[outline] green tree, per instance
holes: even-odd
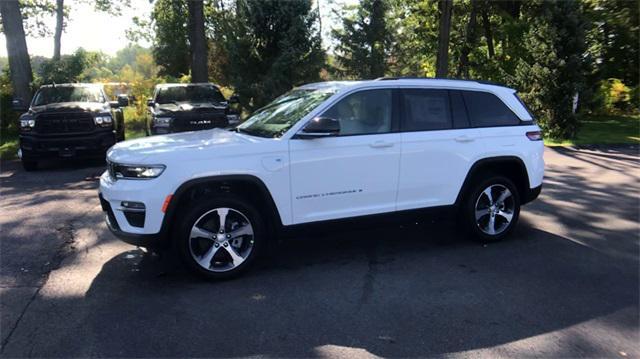
[[[523,22],[530,24],[521,41],[527,44],[528,52],[521,57],[517,66],[514,79],[515,86],[521,90],[526,101],[537,115],[539,123],[548,136],[559,139],[565,139],[574,137],[578,128],[578,120],[573,111],[574,98],[584,87],[585,74],[587,67],[584,56],[586,49],[585,34],[587,26],[581,4],[573,1],[549,1],[541,0],[528,3],[523,7]]]
[[[619,78],[627,85],[638,86],[640,79],[640,18],[638,1],[602,0],[587,1],[587,13],[592,22],[593,26],[589,34],[590,40],[590,51],[594,57],[598,59],[596,63],[596,68],[598,79]]]
[[[391,48],[390,73],[396,76],[406,76],[431,77],[435,76],[435,62],[438,39],[438,21],[439,13],[436,1],[409,0],[405,1],[400,0],[392,3],[390,14],[390,26],[393,30],[393,43]]]
[[[392,41],[391,35],[387,23],[387,14],[389,10],[388,0],[362,0],[355,9],[347,9],[347,14],[343,14],[342,28],[332,31],[332,35],[338,43],[335,53],[335,59],[339,66],[337,72],[347,77],[363,79],[383,77],[388,67],[388,58]],[[349,10],[356,10],[352,14],[348,14]]]
[[[227,71],[231,84],[240,98],[241,105],[246,108],[256,109],[296,85],[318,80],[320,71],[324,63],[324,53],[321,47],[319,31],[317,27],[318,15],[312,8],[312,0],[287,0],[273,1],[248,0],[236,2],[235,15],[225,27],[225,48],[229,58]]]
[[[90,74],[99,64],[104,63],[104,55],[94,52],[89,52],[79,47],[74,54],[68,55],[62,55],[59,60],[50,59],[44,62],[40,67],[38,73],[38,81],[40,84],[63,83],[87,81],[91,80]],[[96,77],[103,76],[103,73],[94,72]]]
[[[189,66],[190,62],[187,24],[188,16],[187,3],[183,0],[156,0],[154,4],[154,8],[151,15],[156,36],[154,40],[152,49],[154,58],[156,62],[160,67],[160,75],[165,76],[179,77],[189,73]]]

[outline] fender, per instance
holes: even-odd
[[[182,196],[195,186],[208,182],[233,181],[239,181],[248,182],[256,185],[259,190],[266,200],[266,204],[270,211],[272,218],[275,222],[276,227],[280,228],[283,226],[280,214],[269,190],[262,180],[255,176],[251,175],[222,175],[218,176],[213,176],[201,177],[189,180],[181,184],[173,194],[172,198],[168,206],[161,225],[160,236],[165,241],[169,234],[171,226],[171,222],[174,217]]]
[[[463,195],[471,183],[471,180],[475,172],[480,168],[486,166],[498,166],[505,163],[517,163],[519,168],[524,175],[524,183],[516,183],[516,185],[524,186],[524,188],[519,188],[521,193],[521,198],[524,198],[523,195],[530,190],[528,172],[523,160],[516,156],[499,156],[495,157],[488,157],[477,160],[470,168],[467,174],[456,199],[455,204],[457,207],[461,203]]]

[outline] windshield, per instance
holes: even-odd
[[[177,86],[173,87],[167,87],[159,89],[156,96],[155,102],[159,104],[165,104],[179,102],[210,102],[214,103],[226,101],[224,97],[216,87],[212,86]]]
[[[40,89],[36,94],[33,101],[33,106],[40,106],[54,103],[77,102],[104,102],[104,98],[101,90],[97,87],[82,87],[61,86],[57,87],[45,87]]]
[[[239,132],[244,132],[248,134],[261,137],[278,138],[325,100],[335,93],[335,90],[295,89],[277,98],[269,104],[253,113],[245,122],[237,127]]]

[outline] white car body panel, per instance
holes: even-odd
[[[531,189],[540,186],[544,175],[543,141],[531,141],[525,135],[527,131],[540,131],[536,124],[529,125],[408,132],[309,139],[293,138],[306,123],[349,94],[360,90],[380,88],[420,88],[453,89],[491,92],[497,96],[523,121],[531,121],[531,116],[514,95],[514,90],[470,81],[440,80],[395,80],[388,81],[332,82],[305,85],[301,88],[334,88],[338,91],[304,117],[278,139],[261,138],[218,129],[150,137],[118,143],[108,151],[107,158],[110,162],[139,165],[165,164],[166,170],[157,178],[145,180],[111,179],[106,171],[100,179],[100,193],[110,204],[121,231],[133,234],[158,234],[162,226],[164,215],[162,207],[166,197],[175,193],[182,184],[198,178],[233,175],[250,175],[262,181],[272,197],[283,225],[287,225],[420,208],[453,204],[471,167],[480,159],[507,156],[520,158],[525,165]],[[120,209],[122,201],[138,201],[146,205],[146,220],[143,228],[130,226]]]

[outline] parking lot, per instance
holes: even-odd
[[[267,257],[242,278],[223,282],[205,282],[188,274],[177,262],[151,255],[118,240],[107,231],[97,196],[97,179],[103,170],[100,163],[54,164],[34,173],[24,173],[17,162],[2,163],[0,196],[1,254],[0,268],[2,357],[97,356],[148,357],[243,356],[298,357],[351,356],[486,356],[639,357],[640,164],[637,147],[580,149],[546,148],[547,175],[541,197],[523,209],[520,226],[509,241],[487,245],[475,244],[457,232],[454,224],[429,221],[346,230],[338,233],[316,233],[272,243]]]

